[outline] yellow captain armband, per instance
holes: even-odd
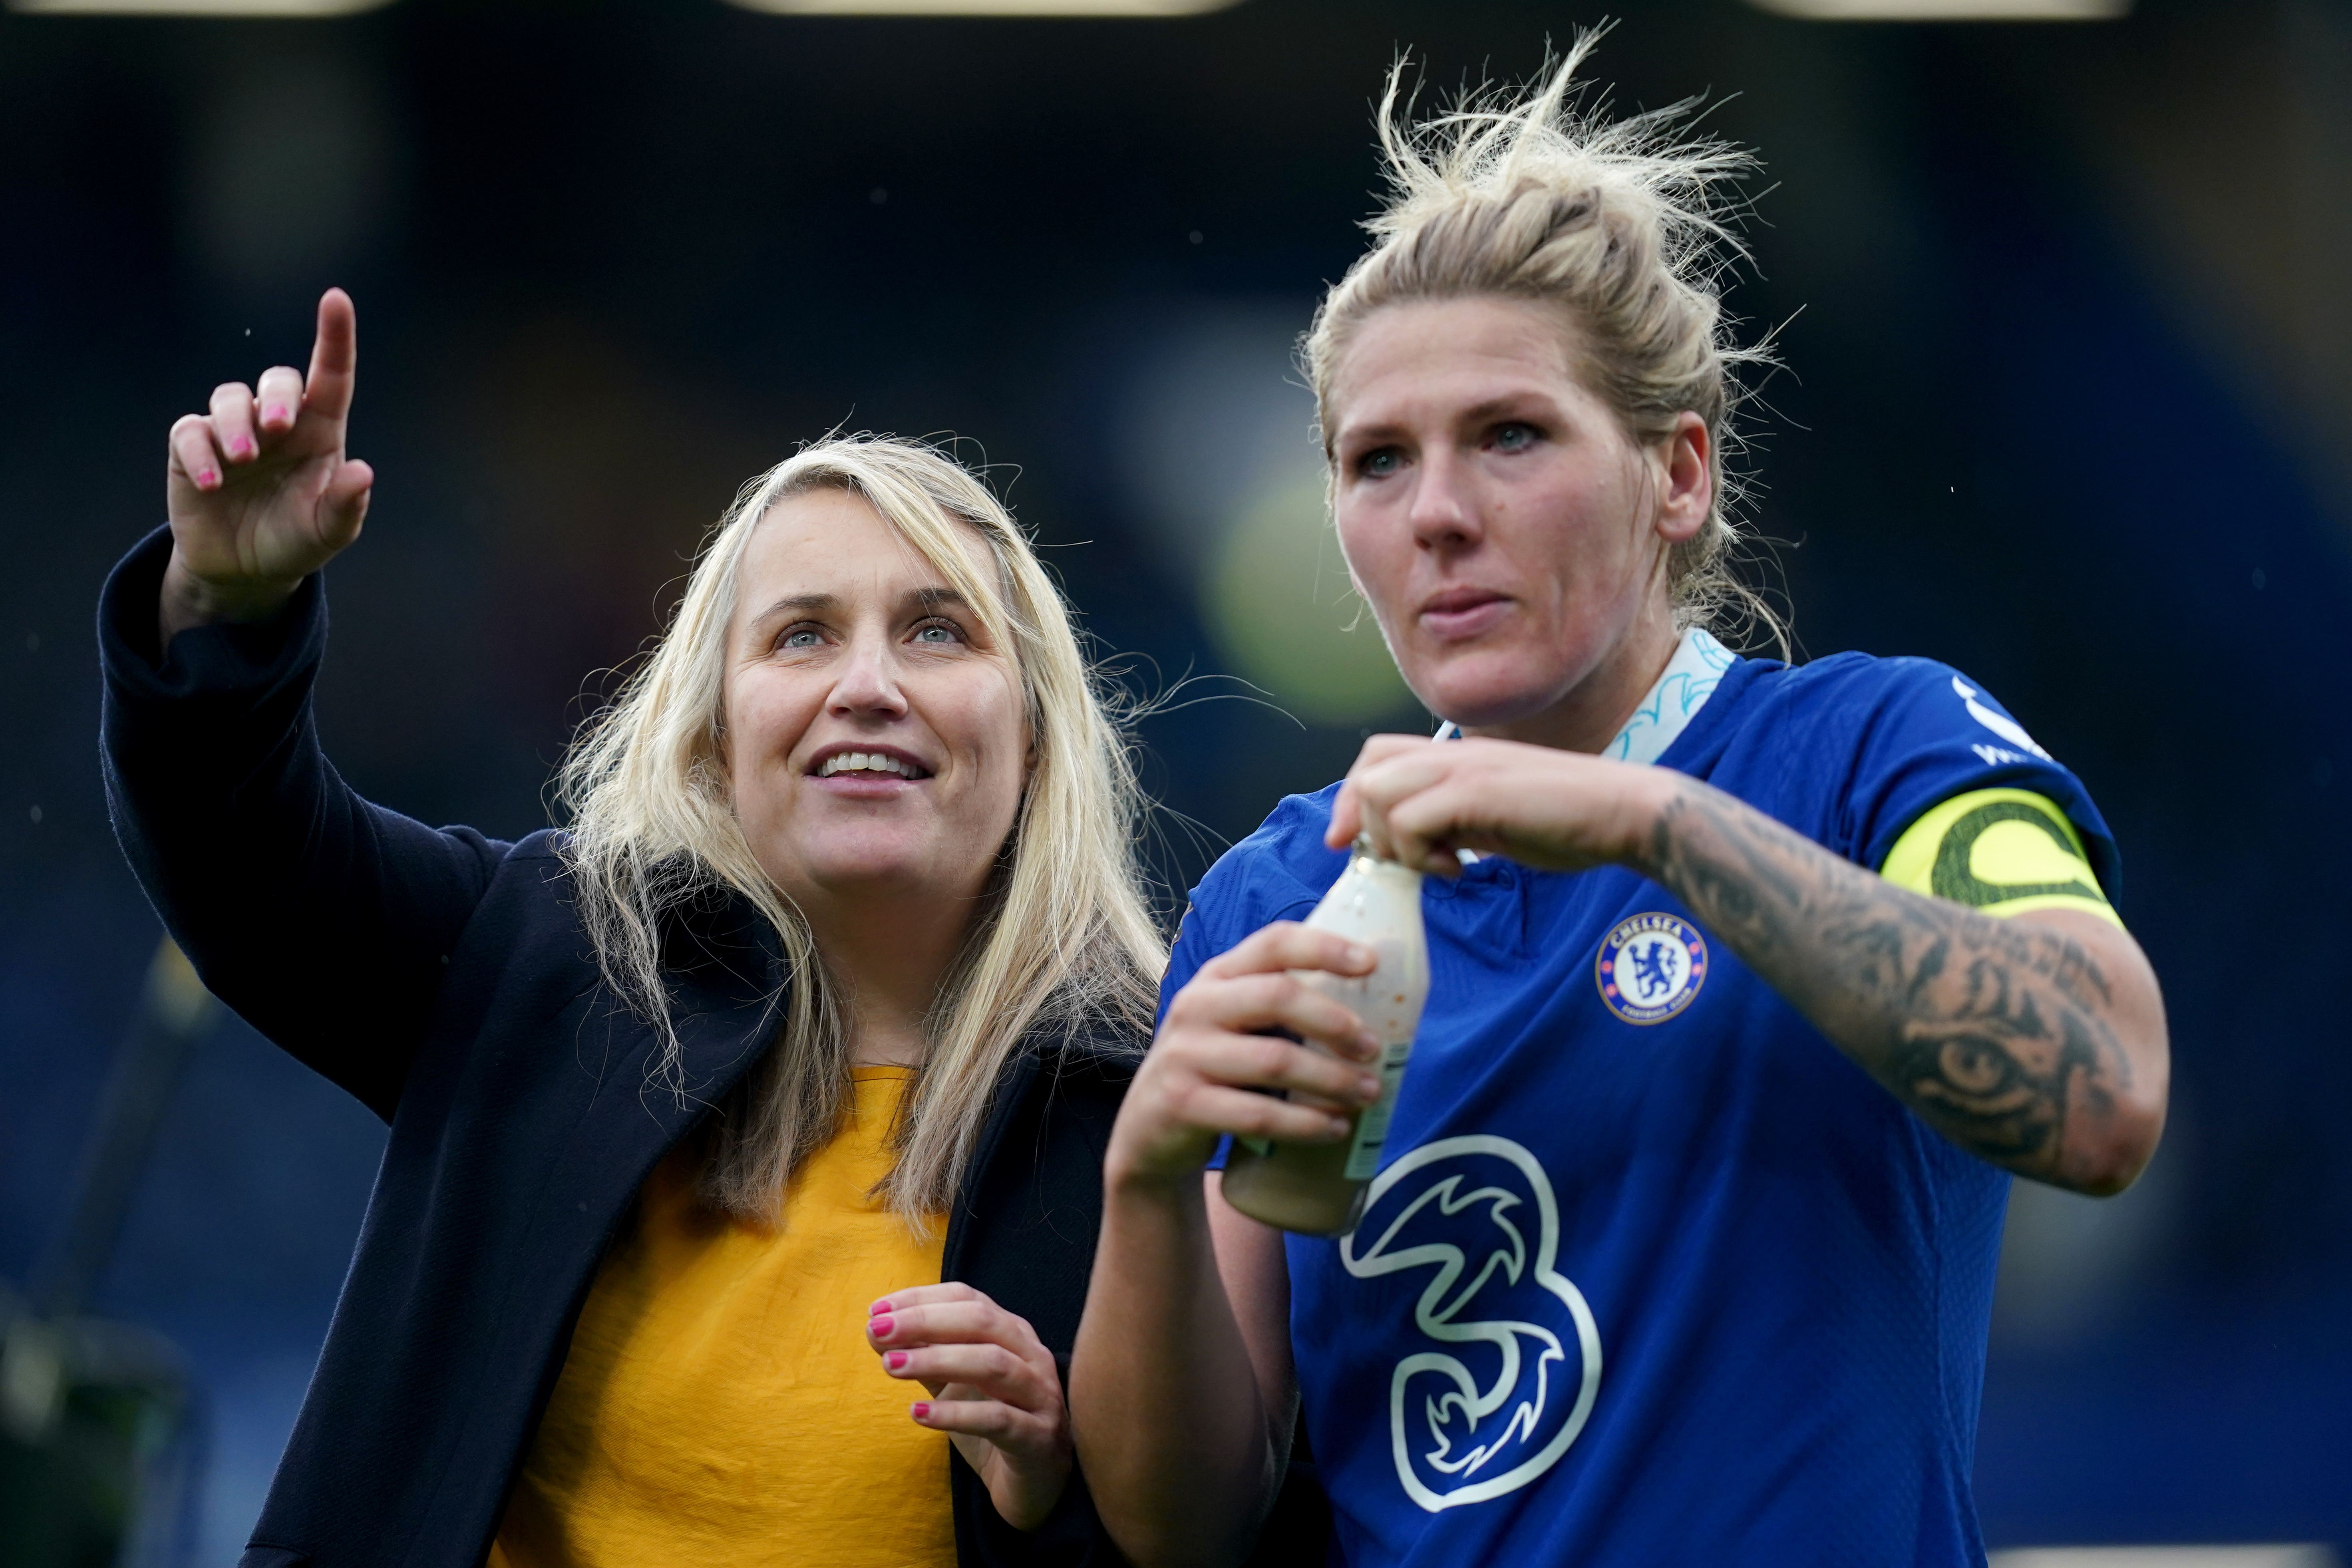
[[[1880,870],[1885,879],[1910,890],[1970,906],[1984,913],[2003,918],[2039,910],[2073,909],[2097,915],[2121,928],[2122,922],[2099,886],[2075,827],[2058,805],[2042,795],[2019,789],[1995,788],[1968,792],[1942,802],[1920,816],[1895,842]]]

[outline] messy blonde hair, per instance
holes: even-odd
[[[706,540],[667,631],[612,705],[586,726],[565,759],[559,787],[572,821],[563,845],[583,923],[610,990],[655,1027],[663,1047],[655,1075],[670,1091],[688,1095],[661,960],[664,923],[712,894],[734,894],[778,933],[791,979],[774,1046],[722,1109],[703,1186],[709,1200],[744,1217],[773,1219],[789,1176],[835,1133],[847,1103],[851,1065],[847,1007],[803,917],[761,869],[732,807],[723,745],[724,674],[741,560],[755,528],[782,500],[823,489],[858,495],[964,599],[1016,668],[1033,752],[1018,813],[965,944],[928,1022],[929,1050],[894,1138],[896,1163],[881,1191],[896,1212],[919,1226],[950,1207],[998,1082],[1026,1036],[1106,1022],[1139,1042],[1150,1031],[1165,947],[1142,900],[1133,833],[1139,797],[1129,751],[1081,649],[1066,606],[1008,511],[981,479],[929,445],[858,436],[814,444],[749,483]],[[977,567],[966,543],[976,538],[993,571]]]
[[[1575,78],[1605,29],[1584,32],[1538,88],[1521,93],[1483,88],[1466,94],[1454,110],[1415,123],[1404,94],[1405,61],[1391,69],[1376,121],[1391,196],[1366,226],[1377,242],[1325,296],[1301,347],[1303,367],[1317,397],[1327,465],[1334,457],[1333,378],[1339,362],[1368,317],[1391,304],[1488,297],[1524,300],[1559,311],[1588,381],[1637,444],[1664,439],[1685,410],[1705,421],[1716,459],[1716,495],[1701,532],[1669,551],[1666,574],[1678,626],[1757,626],[1786,653],[1786,636],[1773,609],[1731,571],[1741,485],[1723,458],[1740,446],[1732,420],[1741,395],[1737,368],[1772,363],[1771,347],[1735,344],[1719,299],[1722,272],[1746,251],[1729,226],[1729,188],[1755,167],[1751,154],[1729,143],[1685,131],[1696,100],[1619,121],[1580,104]]]

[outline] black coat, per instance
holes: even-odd
[[[320,752],[310,700],[327,631],[323,593],[314,577],[271,624],[189,630],[157,658],[156,602],[170,537],[159,530],[114,570],[100,604],[105,778],[118,838],[166,924],[212,990],[267,1037],[356,1096],[390,1124],[389,1142],[319,1366],[252,1540],[244,1568],[480,1568],[598,1263],[650,1170],[754,1060],[771,1038],[783,974],[772,935],[737,906],[714,906],[672,933],[677,1015],[692,1100],[649,1085],[653,1032],[612,1002],[566,894],[567,876],[547,832],[508,845],[463,828],[434,830],[360,799]],[[1099,1220],[1102,1152],[1141,1038],[1038,1042],[1005,1074],[946,1234],[943,1277],[968,1282],[1029,1321],[1046,1345],[1066,1357],[1079,1321]],[[961,1563],[1114,1563],[1081,1479],[1036,1533],[1003,1526],[973,1471],[950,1456],[957,1542]]]

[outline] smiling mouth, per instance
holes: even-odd
[[[865,752],[841,752],[825,758],[815,771],[815,777],[826,778],[853,773],[876,774],[918,780],[932,776],[929,771],[910,762],[887,753]]]

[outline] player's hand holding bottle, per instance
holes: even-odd
[[[207,414],[184,416],[170,429],[166,501],[174,544],[160,598],[160,628],[163,644],[181,629],[219,621],[253,622],[273,616],[303,580],[358,538],[375,475],[368,465],[345,455],[346,426],[355,383],[355,309],[344,291],[332,288],[320,301],[316,343],[308,377],[286,365],[267,370],[253,387],[235,382],[215,389]]]
[[[1679,773],[1546,746],[1491,738],[1461,739],[1435,745],[1419,735],[1376,735],[1367,739],[1335,802],[1326,843],[1339,849],[1364,834],[1376,854],[1418,871],[1450,878],[1460,874],[1459,849],[1502,856],[1533,869],[1574,872],[1604,864],[1638,864],[1651,848],[1656,820],[1673,794],[1699,787]]]

